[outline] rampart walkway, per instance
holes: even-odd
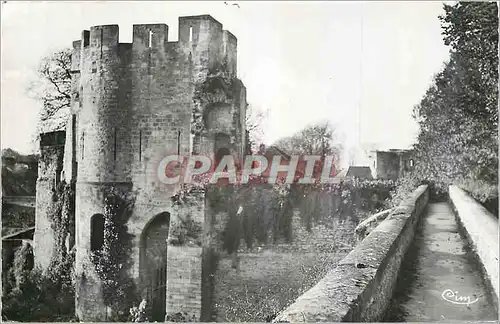
[[[422,185],[397,207],[332,270],[319,282],[278,315],[274,322],[378,322],[493,321],[498,321],[499,267],[498,220],[457,186],[450,186],[448,202],[429,202],[429,187]]]
[[[408,322],[447,321],[477,321],[496,320],[498,316],[490,290],[483,280],[479,264],[459,228],[451,207],[448,203],[430,203],[417,231],[412,245],[407,253],[399,278],[396,291],[384,321]]]

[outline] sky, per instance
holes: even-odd
[[[438,16],[443,13],[442,2],[343,2],[339,1],[321,2],[238,2],[239,8],[230,1],[197,2],[8,2],[2,5],[1,79],[1,145],[24,153],[31,152],[34,147],[32,140],[41,104],[27,96],[26,87],[36,78],[35,71],[41,57],[68,46],[80,38],[81,31],[95,25],[118,24],[120,28],[120,42],[132,42],[132,24],[151,23],[166,23],[169,27],[169,41],[177,40],[177,20],[179,16],[210,14],[238,38],[238,75],[247,87],[247,100],[255,110],[268,112],[264,127],[264,142],[271,143],[282,137],[290,135],[311,123],[328,120],[335,125],[341,141],[347,146],[372,144],[382,148],[406,148],[412,144],[418,129],[411,116],[413,108],[420,101],[433,78],[448,58],[448,49],[443,44]]]

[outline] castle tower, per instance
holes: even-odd
[[[157,320],[163,320],[166,313],[188,312],[190,320],[199,320],[205,311],[201,309],[202,247],[170,247],[166,242],[172,227],[187,213],[205,226],[204,198],[200,198],[192,207],[182,210],[172,204],[172,197],[180,186],[163,184],[158,177],[158,165],[165,156],[175,154],[187,157],[193,153],[215,155],[216,151],[230,152],[242,158],[245,140],[246,89],[236,77],[236,38],[211,16],[179,17],[179,30],[178,41],[168,42],[168,26],[164,24],[133,25],[133,43],[119,43],[119,29],[117,25],[95,26],[82,33],[82,39],[73,43],[72,68],[72,116],[67,124],[64,163],[66,181],[76,181],[75,205],[76,231],[76,308],[79,319],[86,321],[110,321],[110,305],[103,292],[106,288],[94,256],[103,249],[105,222],[109,198],[126,203],[130,210],[113,216],[126,232],[121,237],[123,271],[132,282],[138,300],[147,299],[156,311],[152,316]],[[222,71],[231,82],[229,87],[208,87],[225,95],[199,101],[200,91],[210,78]],[[191,271],[186,273],[186,264],[191,264]]]

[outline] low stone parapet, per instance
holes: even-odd
[[[499,228],[498,219],[464,191],[456,186],[452,185],[449,189],[449,199],[459,223],[479,261],[482,265],[485,276],[491,285],[498,301],[499,293]]]
[[[365,220],[360,223],[355,229],[356,242],[357,241],[358,242],[362,241],[365,237],[369,235],[373,229],[377,227],[384,220],[385,220],[392,210],[393,209],[389,209],[375,214],[369,217]]]
[[[411,196],[394,209],[381,224],[377,227],[346,256],[340,263],[312,288],[301,296],[290,306],[278,315],[274,322],[338,322],[342,321],[357,322],[375,322],[381,319],[392,296],[401,264],[405,254],[413,239],[416,227],[422,213],[427,205],[429,197],[427,186],[423,185],[413,192]]]

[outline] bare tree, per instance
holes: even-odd
[[[257,147],[261,143],[263,139],[264,131],[263,126],[268,113],[268,111],[264,111],[257,109],[251,105],[247,105],[246,116],[245,120],[247,133],[248,137],[248,143],[249,147],[252,151],[256,151]]]
[[[42,103],[37,126],[37,133],[45,129],[57,130],[63,128],[68,117],[71,97],[71,49],[67,48],[56,52],[41,59],[37,72],[37,79],[30,83],[28,90],[29,95]]]

